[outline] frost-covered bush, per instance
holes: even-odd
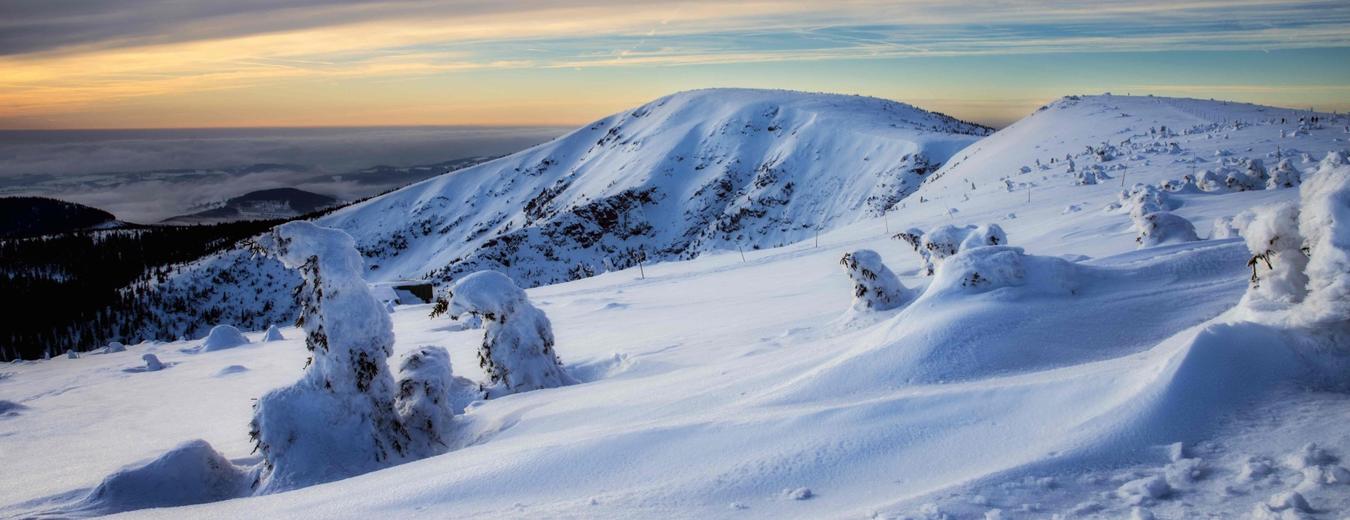
[[[228,349],[249,343],[248,339],[235,327],[227,324],[223,324],[213,327],[198,349],[201,352],[210,352]]]
[[[483,320],[485,331],[483,342],[478,351],[478,361],[489,379],[481,385],[486,396],[493,397],[526,391],[562,386],[574,382],[564,369],[554,350],[554,339],[550,322],[542,311],[532,305],[525,292],[504,274],[494,271],[479,271],[457,281],[449,288],[447,298],[438,303],[433,315],[447,312],[453,319],[465,313],[478,316]]]
[[[1210,239],[1219,239],[1242,238],[1243,231],[1251,222],[1255,216],[1251,209],[1230,217],[1221,217],[1214,220],[1211,232]]]
[[[1150,247],[1163,244],[1194,241],[1199,240],[1193,225],[1189,220],[1167,211],[1158,211],[1133,217],[1134,226],[1138,232],[1136,242],[1142,247]]]
[[[115,341],[108,343],[104,350],[104,353],[112,353],[123,352],[126,350],[124,345],[122,343]]]
[[[1125,208],[1132,218],[1138,218],[1149,213],[1172,210],[1179,206],[1166,192],[1152,185],[1136,184],[1130,188],[1122,191],[1118,196],[1119,202],[1115,206]]]
[[[1067,295],[1074,291],[1077,283],[1073,264],[1060,258],[1026,255],[1021,248],[1008,246],[986,246],[964,250],[949,258],[940,265],[932,282],[925,291],[924,298],[939,298],[949,295],[961,296],[992,291],[1000,288],[1019,287],[1019,291],[1029,291],[1042,294]]]
[[[1074,185],[1093,185],[1097,184],[1097,172],[1091,169],[1086,168],[1080,171],[1074,172]]]
[[[1268,174],[1261,159],[1244,158],[1239,164],[1239,170],[1228,170],[1224,182],[1225,186],[1228,190],[1241,191],[1265,189],[1269,178]]]
[[[1227,185],[1225,176],[1210,170],[1203,170],[1197,173],[1196,185],[1203,191],[1210,192],[1227,191]]]
[[[285,339],[279,330],[275,325],[270,325],[266,331],[262,340],[264,342],[280,341]]]
[[[1253,270],[1251,285],[1245,303],[1256,308],[1289,310],[1292,323],[1343,333],[1350,322],[1350,167],[1330,153],[1316,172],[1306,178],[1300,188],[1299,205],[1285,204],[1261,207],[1253,211],[1254,217],[1242,232],[1253,257],[1249,263]]]
[[[855,312],[879,311],[892,309],[903,305],[909,298],[906,290],[898,278],[884,263],[879,254],[872,250],[862,249],[844,255],[840,262],[854,284],[854,299],[851,309]]]
[[[157,371],[161,370],[165,367],[160,360],[153,354],[146,353],[142,357],[142,359],[145,363],[145,371]]]
[[[1306,294],[1308,280],[1304,273],[1308,259],[1302,251],[1303,238],[1299,231],[1299,207],[1292,202],[1255,208],[1251,211],[1252,219],[1242,231],[1243,236],[1249,249],[1254,254],[1248,264],[1252,269],[1251,294],[1254,298],[1291,304],[1301,301]]]
[[[937,264],[963,250],[978,247],[1008,244],[1006,235],[998,224],[983,224],[981,225],[970,225],[959,227],[951,225],[943,225],[934,228],[922,236],[920,247],[927,275],[934,275]]]
[[[1304,246],[1309,256],[1306,269],[1309,291],[1301,314],[1308,323],[1345,323],[1350,320],[1350,167],[1345,164],[1344,156],[1340,156],[1340,163],[1324,163],[1317,173],[1309,177],[1300,188],[1299,230],[1304,239]]]
[[[921,265],[924,272],[929,275],[933,275],[934,267],[930,253],[923,245],[924,232],[917,228],[911,228],[903,232],[894,235],[893,238],[906,242],[921,258]]]
[[[301,311],[298,324],[306,333],[306,346],[311,354],[304,373],[295,384],[268,392],[255,405],[251,434],[264,459],[256,492],[269,493],[345,478],[403,461],[410,439],[394,408],[395,383],[387,364],[394,340],[391,321],[362,279],[363,263],[351,237],[343,231],[320,227],[310,222],[298,221],[281,225],[257,241],[258,247],[300,273],[305,281],[296,295]]]
[[[1196,178],[1188,174],[1177,180],[1169,180],[1162,183],[1161,188],[1167,192],[1188,194],[1199,193],[1203,191],[1197,183]]]
[[[78,352],[73,349],[68,349],[66,353],[67,358],[70,359],[77,359],[80,357],[78,353]]]
[[[450,399],[450,392],[454,382],[449,354],[444,348],[436,346],[422,346],[405,355],[400,364],[398,380],[398,392],[395,403],[401,421],[407,429],[411,439],[410,451],[423,457],[442,453],[449,448],[448,439],[451,431],[454,412]]]
[[[1301,173],[1292,163],[1289,159],[1282,159],[1270,173],[1270,176],[1267,182],[1267,189],[1289,188],[1301,185]]]

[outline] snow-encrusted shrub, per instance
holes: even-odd
[[[1228,172],[1225,178],[1226,189],[1240,191],[1265,189],[1269,178],[1268,174],[1261,159],[1244,158],[1239,164],[1241,169]]]
[[[1090,168],[1085,168],[1082,170],[1074,172],[1074,185],[1093,185],[1097,184],[1097,170]]]
[[[70,359],[77,359],[80,357],[78,353],[78,352],[73,349],[68,349],[66,353],[67,358]]]
[[[1147,214],[1133,217],[1134,226],[1138,232],[1136,242],[1142,247],[1149,247],[1169,243],[1186,242],[1199,240],[1193,225],[1189,220],[1167,211],[1157,211]]]
[[[1301,172],[1295,167],[1289,159],[1282,159],[1270,173],[1270,176],[1267,182],[1267,189],[1289,188],[1299,186],[1301,182]]]
[[[1169,180],[1162,183],[1161,188],[1167,192],[1188,194],[1199,193],[1203,191],[1197,183],[1195,177],[1188,174],[1183,176],[1178,180]]]
[[[454,382],[449,354],[442,346],[422,346],[405,355],[400,364],[398,382],[399,389],[395,403],[401,421],[408,430],[411,440],[410,451],[423,457],[442,453],[449,448],[448,439],[451,431],[454,412],[450,399],[450,391]]]
[[[264,335],[262,341],[265,342],[280,341],[285,339],[277,327],[274,324],[269,326]]]
[[[1254,218],[1254,213],[1249,210],[1230,217],[1221,217],[1214,220],[1211,232],[1210,239],[1219,239],[1242,238],[1243,231],[1251,222]]]
[[[1224,176],[1210,170],[1203,170],[1197,173],[1197,179],[1196,184],[1202,191],[1210,192],[1227,191],[1227,184]]]
[[[1252,271],[1250,296],[1257,299],[1292,304],[1301,301],[1306,295],[1308,280],[1304,273],[1308,260],[1302,250],[1303,238],[1299,231],[1299,207],[1292,203],[1283,203],[1250,209],[1251,220],[1241,232],[1253,256],[1249,262]]]
[[[1126,209],[1131,217],[1136,219],[1150,213],[1175,209],[1179,206],[1169,195],[1166,191],[1161,190],[1155,186],[1142,184],[1137,184],[1119,194],[1119,203],[1113,206]]]
[[[248,339],[235,327],[231,325],[223,324],[212,328],[210,332],[199,347],[199,352],[210,352],[228,349],[249,343]]]
[[[1245,300],[1248,306],[1262,309],[1289,310],[1291,323],[1342,333],[1350,322],[1350,168],[1330,153],[1317,170],[1301,184],[1299,205],[1285,204],[1262,207],[1254,211],[1255,217],[1243,232],[1253,257],[1248,264],[1253,268],[1252,285]]]
[[[1060,258],[1026,255],[1023,249],[1010,246],[986,246],[966,249],[947,259],[940,265],[932,282],[924,293],[924,298],[940,298],[946,295],[967,295],[986,292],[1008,287],[1017,287],[1043,294],[1063,295],[1072,294],[1077,285],[1074,264]]]
[[[124,345],[122,343],[115,341],[111,342],[105,347],[104,352],[105,354],[110,353],[124,352],[126,350]]]
[[[945,259],[967,249],[986,246],[1007,245],[1007,236],[998,224],[983,224],[962,226],[944,225],[933,228],[922,237],[922,248],[927,254],[926,262],[927,274],[931,275],[935,274],[935,264],[939,264]]]
[[[340,479],[385,467],[403,460],[410,439],[394,408],[395,383],[387,364],[394,340],[391,321],[362,279],[363,263],[348,233],[297,220],[278,227],[257,241],[258,247],[300,273],[305,281],[296,295],[301,311],[298,324],[306,332],[306,347],[312,353],[303,375],[295,384],[268,392],[256,402],[250,436],[264,458],[255,491],[269,493]]]
[[[483,320],[485,331],[483,342],[478,351],[478,360],[488,378],[482,385],[485,396],[493,397],[526,391],[562,386],[573,382],[553,350],[554,340],[550,322],[542,311],[532,305],[525,292],[504,274],[494,271],[480,271],[460,279],[449,288],[447,298],[439,302],[433,312],[434,316],[446,311],[453,319],[465,313],[478,316]]]
[[[934,266],[930,253],[923,245],[924,232],[917,228],[911,228],[903,232],[894,235],[893,238],[904,241],[911,246],[916,253],[920,255],[921,259],[921,267],[926,274],[932,275],[934,271]]]
[[[157,371],[161,370],[165,367],[160,360],[153,354],[147,353],[142,356],[142,359],[145,363],[145,371]]]
[[[907,291],[898,278],[884,263],[879,254],[872,250],[862,249],[844,255],[840,262],[854,284],[854,299],[851,309],[855,312],[879,311],[892,309],[903,305],[908,299]]]
[[[1300,314],[1306,322],[1313,324],[1345,323],[1350,320],[1350,166],[1346,166],[1344,156],[1339,156],[1339,162],[1323,162],[1324,166],[1315,174],[1308,178],[1300,188],[1299,230],[1304,238],[1304,246],[1309,256],[1306,269],[1309,291]]]
[[[122,469],[108,476],[81,501],[82,509],[100,514],[106,514],[147,508],[179,506],[218,501],[247,495],[250,480],[247,473],[234,465],[204,440],[192,440],[179,445],[147,463]]]

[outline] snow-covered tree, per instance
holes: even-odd
[[[457,281],[449,288],[447,297],[438,302],[432,314],[448,313],[454,320],[463,314],[476,315],[483,320],[485,331],[483,342],[478,351],[478,361],[489,379],[481,385],[486,396],[492,397],[531,390],[562,386],[573,382],[554,351],[554,339],[550,322],[542,311],[532,305],[525,292],[504,274],[494,271],[479,271]]]
[[[1189,220],[1167,211],[1156,211],[1151,213],[1132,217],[1134,226],[1138,232],[1136,240],[1140,247],[1150,247],[1163,244],[1193,241],[1199,240],[1193,225]]]
[[[879,254],[872,250],[860,249],[844,255],[840,262],[854,284],[854,299],[851,309],[855,312],[877,311],[893,309],[906,303],[909,298],[907,291],[898,278],[884,263]]]
[[[1270,177],[1267,182],[1267,189],[1272,189],[1296,187],[1301,184],[1301,173],[1292,163],[1289,159],[1282,159],[1270,173]]]
[[[391,321],[362,279],[363,262],[348,233],[297,220],[278,227],[258,240],[256,246],[302,274],[304,283],[296,294],[301,312],[298,323],[305,332],[310,357],[303,375],[295,384],[268,392],[256,403],[251,434],[264,459],[256,492],[269,493],[344,478],[384,467],[403,460],[410,439],[394,408],[395,383],[387,364],[394,340]]]
[[[411,439],[410,452],[423,457],[442,453],[448,449],[454,411],[450,398],[450,392],[454,382],[449,354],[442,346],[422,346],[405,355],[400,364],[398,382],[398,392],[395,404],[401,421],[408,430]]]

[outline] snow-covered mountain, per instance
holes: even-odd
[[[953,154],[989,133],[989,129],[892,101],[865,97],[764,90],[714,89],[678,93],[603,119],[554,140],[507,157],[431,179],[328,215],[319,222],[346,230],[356,238],[374,280],[432,277],[444,280],[481,269],[499,269],[525,285],[555,283],[632,265],[642,256],[649,261],[693,258],[702,252],[779,246],[874,215],[906,196]]]
[[[1350,508],[1350,433],[1343,427],[1350,412],[1345,278],[1349,118],[1230,103],[1144,97],[1067,97],[959,153],[885,217],[866,217],[776,249],[721,251],[530,289],[527,296],[552,324],[555,353],[576,383],[472,403],[454,415],[447,453],[281,494],[252,496],[241,468],[259,462],[248,434],[255,398],[295,382],[308,354],[301,330],[283,327],[280,338],[262,339],[262,325],[244,327],[253,343],[211,353],[193,349],[197,341],[148,342],[102,353],[11,365],[0,374],[0,444],[13,485],[0,486],[0,516],[68,516],[128,511],[135,517],[366,516],[709,518],[1337,518]],[[1264,283],[1251,285],[1253,248],[1266,247],[1244,211],[1275,202],[1307,215],[1263,222],[1308,235],[1308,286],[1336,298],[1262,302],[1253,295],[1282,288],[1274,272],[1300,266],[1297,248],[1261,254],[1274,263],[1256,265]],[[393,309],[394,358],[434,345],[447,349],[456,377],[485,379],[475,360],[485,333],[429,314],[430,305]],[[860,312],[851,302],[857,290],[840,257],[870,248],[905,287],[898,308]],[[919,252],[893,234],[913,227],[933,237],[942,225],[1000,227],[1000,243],[951,254],[928,276]],[[232,310],[257,300],[289,305],[287,289],[263,290],[228,275],[220,256],[215,276],[175,276],[238,292]],[[1169,213],[1198,232],[1164,245],[1141,241],[1143,214]],[[1260,165],[1274,181],[1293,168],[1312,189],[1250,182]],[[356,213],[392,225],[399,217],[362,210],[333,221],[361,231]],[[451,175],[394,195],[413,197]],[[164,365],[153,370],[139,359],[157,355]],[[1331,319],[1310,325],[1300,310]]]
[[[630,111],[616,114],[524,151],[430,179],[339,210],[317,221],[351,233],[366,260],[367,278],[376,281],[430,278],[440,282],[482,269],[500,270],[524,286],[562,282],[651,261],[688,259],[710,251],[777,247],[873,216],[907,196],[951,156],[989,133],[990,129],[892,101],[866,97],[767,90],[711,89],[676,93]],[[218,320],[253,329],[294,319],[294,306],[261,296],[290,292],[300,281],[278,264],[238,248],[182,266],[161,280],[154,302],[163,316],[144,337],[200,337]]]

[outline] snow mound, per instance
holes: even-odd
[[[279,329],[274,325],[269,325],[262,339],[263,342],[281,341],[285,339]]]
[[[157,371],[162,370],[166,366],[153,354],[146,353],[141,357],[145,364],[144,371]]]
[[[212,328],[210,332],[198,348],[198,352],[213,352],[232,348],[243,345],[248,344],[249,340],[235,327],[231,325],[223,324]]]
[[[155,507],[168,507],[204,503],[245,496],[249,493],[251,478],[247,473],[235,466],[203,440],[194,440],[183,443],[151,461],[140,465],[128,467],[109,475],[81,501],[75,509],[84,513],[105,514]]]
[[[126,350],[125,346],[121,343],[116,341],[112,341],[106,346],[103,351],[105,354],[112,353],[123,352]]]
[[[1157,211],[1133,218],[1134,226],[1139,231],[1136,240],[1140,247],[1153,247],[1165,244],[1196,241],[1200,240],[1190,220],[1168,211]]]

